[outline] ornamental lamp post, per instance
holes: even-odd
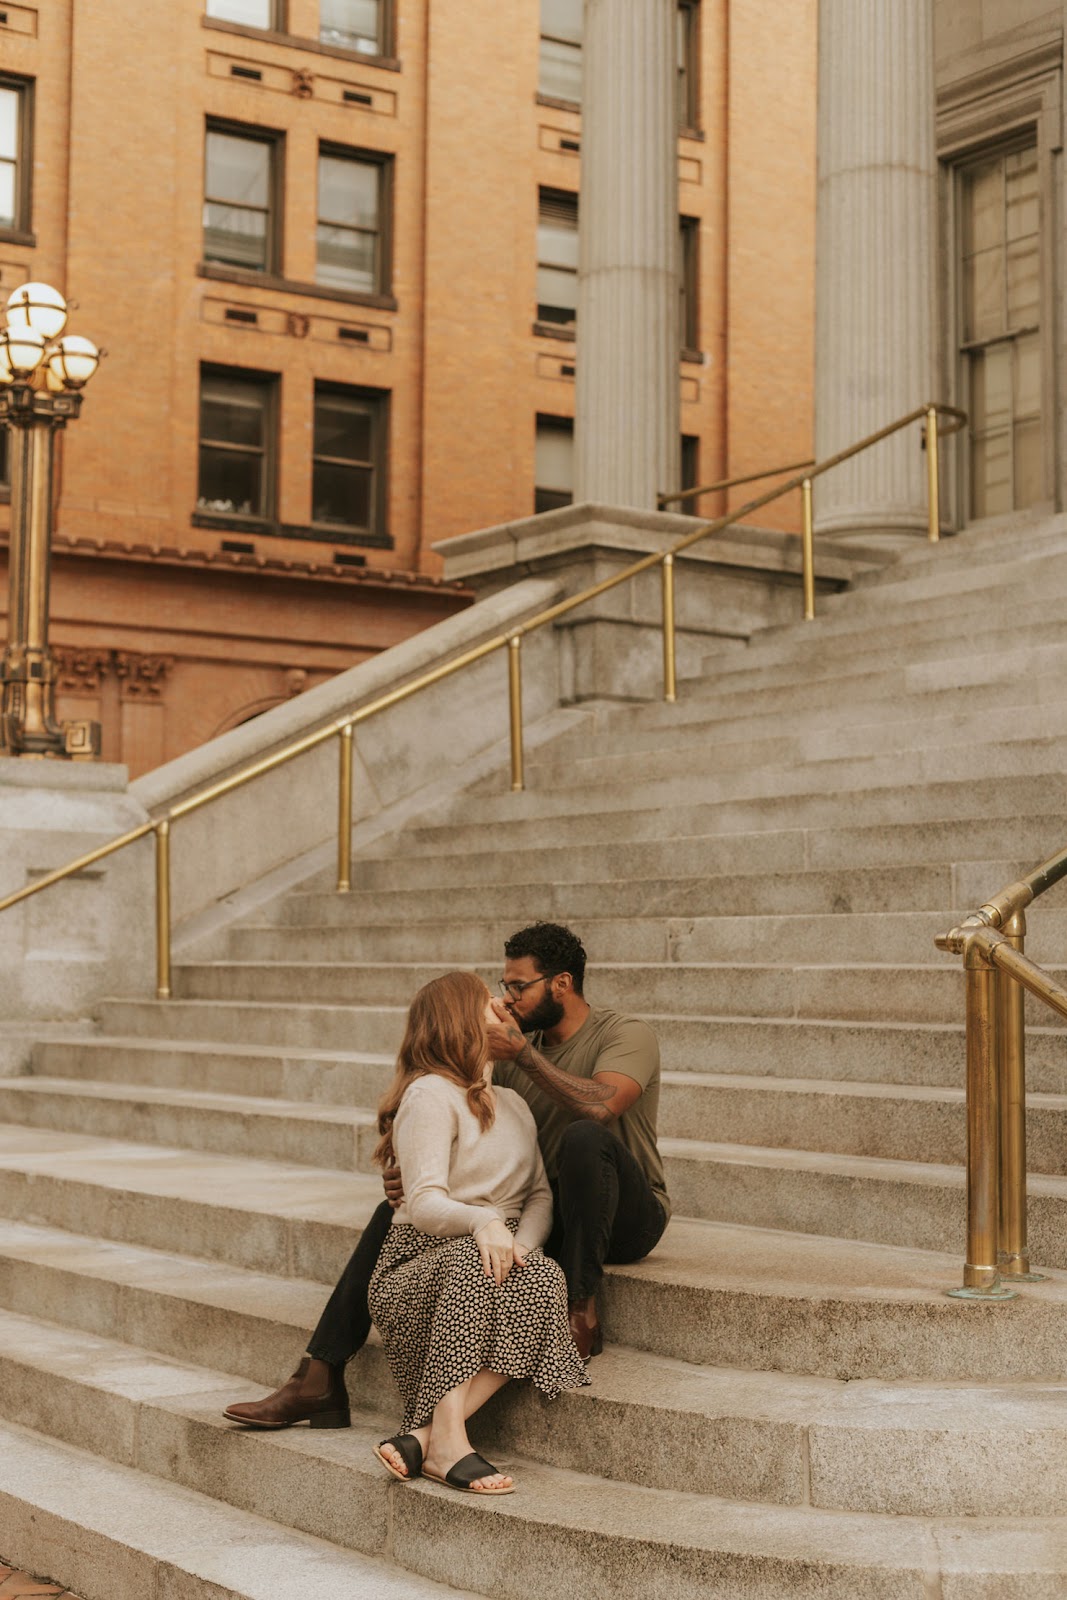
[[[55,713],[56,668],[48,644],[55,435],[80,413],[82,389],[97,369],[101,354],[88,338],[62,334],[67,322],[67,305],[61,293],[45,283],[21,284],[7,300],[6,326],[0,333],[0,423],[9,429],[11,512],[8,637],[0,663],[0,755],[40,758],[90,758],[100,755],[100,724],[88,720],[58,723]]]

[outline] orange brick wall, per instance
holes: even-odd
[[[464,593],[441,587],[432,541],[533,511],[535,415],[573,415],[572,343],[535,334],[537,187],[580,188],[580,157],[558,145],[580,137],[580,112],[538,101],[538,0],[468,0],[461,6],[397,0],[394,62],[316,49],[318,0],[288,0],[288,36],[205,25],[200,0],[19,0],[16,26],[0,27],[0,69],[36,80],[33,247],[0,238],[0,280],[5,292],[31,275],[53,282],[78,304],[70,323],[109,351],[64,442],[54,597],[54,643],[82,655],[78,689],[65,678],[64,713],[84,716],[92,699],[104,717],[107,749],[139,770],[199,742],[258,703],[278,699],[375,652],[467,602]],[[814,185],[815,0],[703,0],[701,27],[701,136],[679,139],[680,211],[701,220],[700,359],[681,363],[682,431],[699,436],[701,477],[751,470],[772,455],[805,453],[810,443]],[[219,555],[223,531],[193,524],[197,487],[198,373],[202,361],[280,374],[279,522],[310,523],[312,395],[316,378],[389,391],[391,411],[388,487],[389,549],[366,548],[362,578],[333,566],[335,543],[250,534],[254,556],[231,564]],[[289,285],[314,282],[317,154],[320,139],[394,156],[393,309],[301,294],[299,289],[201,275],[204,119],[211,115],[276,129],[286,137],[282,274]],[[170,662],[153,686],[113,670],[130,652]],[[340,344],[336,326],[355,322],[372,330],[378,349]],[[264,328],[223,326],[225,305],[259,309]],[[376,109],[339,103],[340,85],[371,93]],[[233,62],[262,71],[261,85],[229,77]],[[113,665],[94,673],[92,652]]]

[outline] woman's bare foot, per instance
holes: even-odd
[[[450,1429],[445,1437],[441,1429],[437,1429],[431,1435],[428,1448],[424,1446],[425,1457],[424,1470],[428,1476],[445,1479],[448,1473],[458,1462],[471,1453],[473,1449],[464,1431],[459,1434]],[[513,1480],[509,1474],[495,1473],[472,1481],[469,1488],[474,1492],[512,1488]]]
[[[408,1467],[400,1453],[390,1441],[384,1441],[379,1447],[381,1455],[399,1475],[405,1477],[409,1476]],[[430,1429],[428,1425],[421,1428],[412,1429],[408,1436],[415,1438],[418,1442],[425,1458],[430,1436]]]

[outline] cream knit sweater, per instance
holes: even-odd
[[[526,1103],[513,1089],[493,1088],[497,1115],[492,1126],[483,1133],[462,1089],[442,1077],[430,1074],[414,1081],[405,1091],[393,1124],[393,1146],[401,1172],[406,1198],[394,1214],[394,1224],[409,1223],[424,1232],[446,1237],[476,1232],[493,1220],[520,1219],[515,1241],[529,1249],[539,1245],[547,1238],[552,1222],[552,1197],[537,1142],[536,1124]]]

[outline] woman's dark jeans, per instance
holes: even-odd
[[[563,1266],[570,1301],[583,1300],[597,1291],[605,1263],[627,1263],[643,1258],[653,1249],[664,1231],[667,1219],[640,1166],[613,1133],[592,1121],[577,1120],[568,1127],[561,1141],[557,1181],[553,1184],[554,1223],[544,1249]],[[373,1214],[327,1304],[307,1348],[309,1355],[333,1365],[344,1365],[365,1342],[371,1325],[366,1292],[394,1213],[384,1200]]]

